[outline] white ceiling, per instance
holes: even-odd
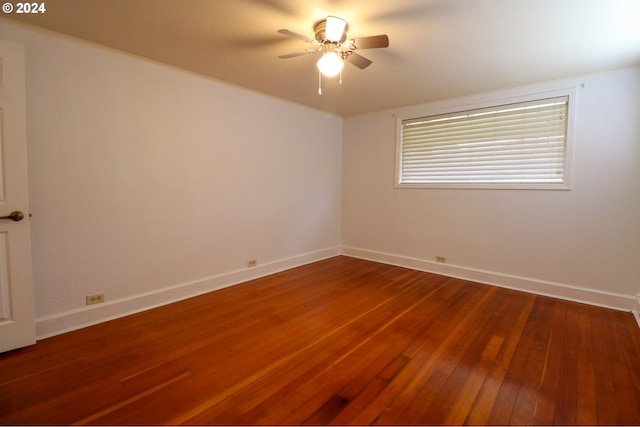
[[[260,92],[340,115],[346,116],[564,78],[617,68],[640,65],[640,0],[263,0],[46,0],[46,13],[29,15],[7,14],[3,17],[56,31],[142,56]],[[328,15],[340,16],[349,22],[349,38],[381,34],[389,35],[391,45],[385,49],[359,50],[374,63],[363,71],[346,63],[341,87],[335,79],[323,78],[323,95],[318,95],[317,55],[281,60],[278,55],[306,50],[311,45],[276,33],[282,28],[313,37],[313,24]]]

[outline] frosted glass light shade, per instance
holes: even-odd
[[[335,42],[340,42],[344,34],[345,29],[346,25],[346,21],[340,18],[328,16],[326,20],[325,36],[327,40]]]
[[[344,64],[341,58],[334,52],[326,52],[322,57],[317,63],[318,68],[322,74],[328,77],[332,77],[337,75],[343,68]]]

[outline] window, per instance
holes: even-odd
[[[397,187],[404,187],[568,189],[570,149],[569,126],[571,112],[572,92],[565,91],[536,99],[531,99],[500,105],[494,105],[421,117],[411,116],[398,119]]]

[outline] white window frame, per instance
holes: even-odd
[[[573,152],[573,132],[576,98],[576,92],[574,87],[563,89],[508,98],[498,99],[475,103],[462,105],[438,108],[431,110],[396,115],[396,159],[395,188],[433,188],[466,189],[524,189],[547,190],[570,190],[572,156]],[[564,175],[564,182],[560,183],[475,183],[471,182],[459,183],[401,183],[402,163],[402,123],[406,120],[474,110],[545,99],[568,96]]]

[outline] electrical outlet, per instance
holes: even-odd
[[[436,256],[435,259],[437,262],[446,263],[446,257],[442,256]]]
[[[90,305],[94,304],[103,303],[105,300],[105,295],[102,293],[98,294],[88,295],[86,297],[86,305]]]
[[[255,267],[259,264],[258,263],[257,259],[252,259],[247,261],[247,267]]]

